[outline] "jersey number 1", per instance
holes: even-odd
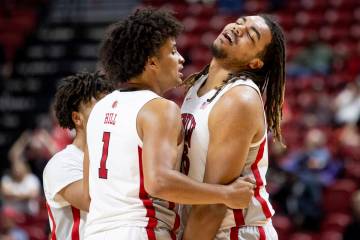
[[[108,151],[110,136],[110,132],[104,132],[103,135],[103,140],[102,138],[103,143],[102,156],[100,164],[99,173],[99,178],[106,179],[107,179],[107,176],[108,170],[106,167],[106,163],[108,156]]]

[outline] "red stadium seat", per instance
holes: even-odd
[[[284,30],[288,30],[291,29],[296,26],[296,21],[295,23],[294,15],[290,13],[286,12],[281,12],[276,15],[277,20]]]
[[[342,213],[349,214],[351,210],[351,197],[353,193],[356,189],[357,187],[354,181],[349,179],[341,179],[336,182],[331,186],[327,189],[325,190],[323,198],[323,206],[326,213],[335,213],[339,212]]]
[[[351,219],[350,215],[345,214],[341,213],[333,213],[328,215],[327,215],[323,221],[322,224],[321,228],[323,232],[334,231],[338,232],[342,232],[349,223],[351,220]]]
[[[274,215],[274,217],[272,219],[273,224],[279,236],[279,239],[288,239],[290,235],[293,230],[293,225],[289,218],[285,216],[279,215]]]
[[[340,232],[335,231],[331,230],[323,232],[321,234],[321,239],[332,240],[342,240],[342,233]]]
[[[188,8],[188,15],[194,16],[200,18],[208,18],[208,19],[215,15],[216,15],[217,10],[216,9],[213,5],[194,4],[193,4]]]
[[[290,236],[289,240],[317,240],[320,238],[315,234],[305,233],[301,232],[297,232]]]
[[[307,11],[302,11],[297,13],[295,18],[297,23],[302,26],[317,27],[322,25],[324,21],[323,13],[318,11],[309,12]]]
[[[24,38],[22,34],[14,33],[9,33],[3,32],[5,33],[0,34],[0,44],[4,46],[5,50],[6,59],[8,60],[12,60],[15,57],[16,51],[23,43],[24,42]]]
[[[191,33],[187,33],[189,34],[183,34],[179,36],[177,40],[177,44],[178,48],[182,51],[188,50],[189,48],[194,47],[199,45],[201,40],[201,36]]]

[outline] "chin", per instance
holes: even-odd
[[[227,55],[223,48],[222,47],[217,45],[216,42],[214,42],[211,47],[211,50],[214,57],[218,59],[223,59],[227,57]]]

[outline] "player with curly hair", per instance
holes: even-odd
[[[140,240],[145,239],[176,239],[175,233],[179,225],[179,219],[174,202],[185,204],[211,204],[222,203],[231,207],[240,208],[246,207],[252,195],[253,184],[241,179],[228,186],[206,184],[195,181],[179,172],[183,141],[183,136],[180,110],[176,104],[162,97],[164,92],[181,83],[181,71],[184,60],[177,50],[175,39],[182,27],[170,13],[157,10],[146,9],[137,11],[126,19],[113,25],[103,42],[100,52],[100,62],[107,77],[118,84],[120,88],[105,97],[96,104],[89,117],[87,135],[89,162],[84,161],[84,173],[89,175],[89,191],[91,200],[85,235],[87,240],[112,239]],[[85,183],[88,176],[84,175]]]
[[[84,224],[89,207],[90,201],[84,193],[83,182],[83,153],[86,146],[86,125],[89,114],[96,101],[100,99],[103,95],[112,91],[112,85],[105,80],[103,75],[96,73],[79,73],[62,79],[55,95],[55,113],[60,126],[69,129],[75,129],[76,133],[73,143],[54,155],[49,161],[44,169],[43,176],[44,189],[51,230],[51,239],[83,239],[84,229]]]

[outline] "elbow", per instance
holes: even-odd
[[[144,182],[144,186],[147,193],[153,197],[160,198],[164,199],[164,197],[169,190],[170,189],[169,184],[170,183],[167,177],[166,178],[166,174],[161,173],[157,173],[155,174],[150,174],[149,177],[146,178]]]
[[[89,195],[90,194],[85,194],[84,198],[83,199],[83,206],[81,210],[88,212],[89,212],[89,210],[91,199]]]

